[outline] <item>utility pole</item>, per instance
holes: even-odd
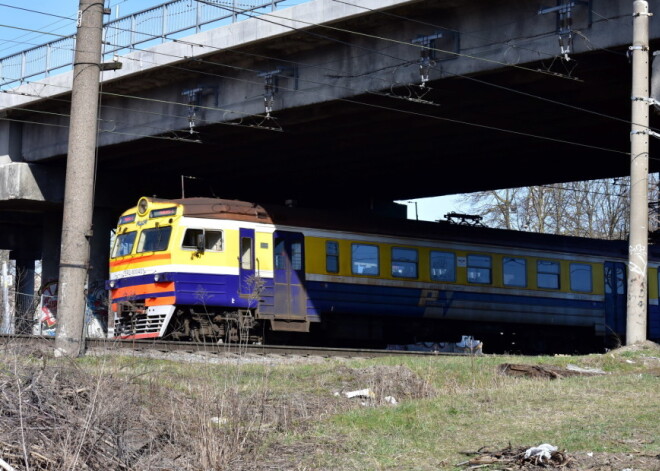
[[[649,150],[649,21],[648,3],[646,0],[634,0],[633,5],[633,44],[630,48],[632,55],[632,103],[630,205],[630,222],[628,279],[626,344],[631,345],[646,340],[648,278],[647,273],[648,251],[648,172]]]
[[[85,290],[89,261],[89,240],[92,235],[92,225],[99,91],[104,4],[102,0],[80,0],[73,77],[71,111],[64,201],[58,296],[57,336],[55,354],[76,357],[84,352],[84,324],[86,303]]]

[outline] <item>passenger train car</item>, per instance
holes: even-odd
[[[126,339],[163,338],[203,341],[249,341],[278,340],[316,344],[379,346],[425,341],[455,341],[465,334],[484,341],[485,351],[568,351],[601,349],[605,341],[621,341],[625,335],[627,245],[623,242],[603,241],[437,223],[266,206],[239,201],[204,198],[165,200],[145,197],[120,217],[110,258],[110,278],[107,284],[111,300],[110,336]],[[658,303],[658,268],[660,260],[652,245],[649,257],[649,339],[660,339],[660,307]]]

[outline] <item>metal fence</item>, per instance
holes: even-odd
[[[0,316],[2,319],[2,328],[0,333],[5,334],[28,334],[33,332],[34,319],[39,305],[40,300],[39,296],[7,290],[0,297],[7,295],[8,297],[7,302],[3,302],[0,311]]]
[[[277,9],[278,5],[286,0],[175,0],[109,22],[104,25],[104,59],[133,51],[138,46],[147,47],[176,38],[245,19]],[[75,46],[75,34],[0,59],[0,88],[6,89],[18,86],[28,79],[36,80],[47,77],[55,72],[60,73],[70,69],[73,65]]]

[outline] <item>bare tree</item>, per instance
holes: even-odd
[[[629,201],[629,178],[624,178],[562,183],[542,186],[515,188],[474,193],[465,196],[462,202],[470,207],[469,211],[482,216],[485,224],[491,227],[605,239],[624,239],[628,237]],[[658,174],[651,174],[649,180],[649,198],[651,202],[651,231],[658,227],[657,209],[658,205]]]

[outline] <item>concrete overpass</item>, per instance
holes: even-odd
[[[264,202],[282,202],[290,198],[305,206],[378,207],[394,200],[517,186],[626,175],[629,170],[630,93],[631,71],[626,52],[632,38],[632,1],[602,0],[567,2],[496,0],[314,0],[306,3],[121,56],[122,70],[103,72],[96,193],[95,278],[104,279],[107,234],[118,213],[145,194],[179,198],[184,175],[187,195],[211,195]],[[46,273],[57,276],[58,216],[66,160],[71,72],[9,90],[0,95],[0,215],[4,228],[0,247],[15,250],[20,259],[44,258]],[[651,18],[653,44],[660,35],[660,25]],[[569,17],[554,5],[572,3]],[[23,238],[26,226],[44,236]],[[651,0],[650,11],[659,13],[660,0]]]

